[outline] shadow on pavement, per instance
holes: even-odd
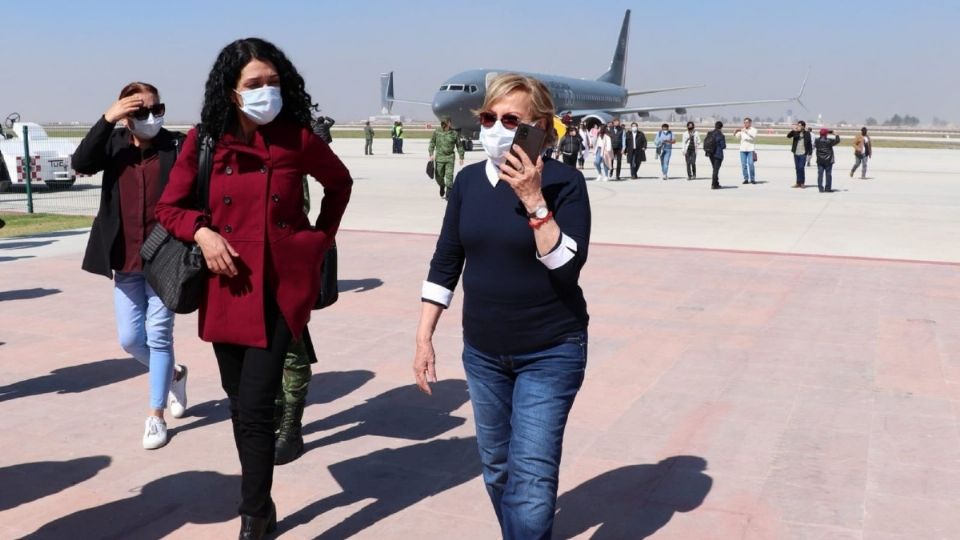
[[[55,369],[50,374],[17,382],[0,387],[0,402],[26,397],[52,393],[64,394],[69,393],[80,393],[126,380],[145,373],[145,368],[133,359],[110,359]]]
[[[4,291],[0,291],[0,301],[25,300],[40,298],[60,293],[63,292],[59,289],[32,288],[34,289],[27,289]]]
[[[334,429],[345,425],[356,424],[350,428],[305,444],[305,451],[369,435],[421,441],[429,440],[464,424],[466,420],[460,417],[452,416],[452,412],[460,408],[469,399],[465,380],[449,379],[440,381],[432,386],[433,396],[424,395],[415,385],[408,385],[390,390],[348,410],[308,424],[303,427],[304,436],[316,432]]]
[[[366,278],[368,279],[350,280],[338,280],[338,292],[365,292],[382,286],[384,282],[380,279],[376,278]]]
[[[134,496],[78,511],[47,524],[23,538],[28,539],[59,539],[68,538],[127,539],[151,540],[164,538],[188,523],[204,524],[224,522],[237,518],[237,506],[232,495],[239,491],[239,476],[229,476],[210,471],[186,471],[155,480],[145,485]]]
[[[320,535],[316,539],[339,539],[350,538],[376,523],[421,501],[455,487],[479,476],[481,468],[478,456],[475,437],[460,439],[436,440],[400,448],[380,450],[362,457],[354,458],[331,465],[329,471],[341,488],[342,492],[317,501],[282,519],[279,524],[278,535],[307,523],[323,513],[368,499],[375,500]]]
[[[18,237],[16,238],[27,239],[35,239],[58,238],[88,234],[89,232],[89,227],[85,228],[81,228],[77,230],[71,230],[59,231],[43,233],[31,234]],[[2,246],[1,242],[0,246]]]
[[[705,473],[707,461],[698,456],[673,456],[652,465],[634,465],[622,467],[602,474],[561,495],[558,500],[554,531],[557,538],[570,538],[581,534],[593,527],[599,525],[592,538],[596,540],[630,538],[639,539],[651,536],[667,524],[676,512],[689,512],[700,506],[712,488],[713,479]]]
[[[354,371],[328,372],[314,374],[311,380],[307,404],[322,404],[332,402],[351,393],[373,378],[375,374],[366,370],[352,370]],[[170,439],[179,434],[218,423],[230,419],[229,400],[225,397],[219,400],[212,400],[188,407],[186,419],[197,418],[194,422],[171,428],[167,431]]]
[[[30,255],[28,256],[4,257],[0,257],[0,263],[4,262],[8,262],[16,260],[26,259],[31,258],[35,258],[35,256]]]
[[[66,461],[53,461],[24,463],[0,468],[0,486],[4,486],[0,493],[0,512],[49,496],[94,477],[112,462],[108,456],[92,456]]]
[[[47,240],[43,241],[0,241],[0,250],[9,250],[33,248],[46,246],[54,243],[54,240]]]

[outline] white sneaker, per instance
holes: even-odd
[[[144,448],[149,450],[161,448],[167,444],[167,427],[164,421],[158,417],[150,415],[145,422],[145,430],[142,443]]]
[[[168,396],[168,404],[171,415],[175,418],[180,418],[184,416],[187,406],[187,398],[186,387],[188,372],[187,367],[183,365],[176,365],[174,368],[175,371],[179,371],[181,375],[179,379],[172,382]]]

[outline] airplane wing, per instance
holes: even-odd
[[[646,95],[658,93],[662,93],[696,88],[702,88],[706,85],[692,85],[690,86],[684,86],[665,88],[653,89],[634,91],[628,91],[627,95],[630,96]]]

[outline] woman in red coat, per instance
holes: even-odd
[[[310,128],[312,104],[303,80],[286,56],[270,42],[251,37],[233,42],[221,51],[207,80],[201,122],[215,141],[209,196],[209,213],[199,212],[195,195],[199,148],[196,130],[191,130],[157,207],[158,221],[178,239],[198,242],[211,272],[199,315],[200,338],[213,343],[223,387],[229,398],[235,439],[242,467],[241,538],[259,538],[276,525],[276,511],[271,498],[274,451],[274,400],[280,387],[284,357],[291,339],[298,339],[308,322],[312,306],[319,295],[323,255],[333,242],[351,193],[352,178],[343,163]],[[302,177],[308,173],[325,187],[318,223],[312,227],[303,211]]]

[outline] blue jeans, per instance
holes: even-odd
[[[155,410],[163,410],[166,406],[174,368],[173,335],[174,313],[164,306],[141,272],[115,272],[114,300],[117,328],[121,347],[149,370],[150,394],[150,407]]]
[[[603,152],[598,148],[595,152],[595,157],[594,164],[599,175],[606,176],[608,177],[610,172],[605,160],[603,158]]]
[[[818,163],[818,175],[817,179],[818,183],[818,188],[822,191],[826,190],[828,191],[832,189],[832,170],[833,164],[823,165]],[[823,183],[824,175],[826,178],[826,184]]]
[[[661,168],[663,176],[667,176],[668,174],[669,165],[672,152],[672,146],[663,145],[660,158],[661,162]]]
[[[867,173],[867,165],[868,157],[864,154],[855,154],[855,163],[851,171],[851,177],[855,173],[858,167],[862,164],[861,178],[865,178]]]
[[[743,177],[744,181],[755,182],[755,167],[753,159],[753,151],[748,152],[742,151],[740,153],[739,151]]]
[[[805,155],[794,155],[795,162],[796,178],[796,183],[799,185],[805,185],[805,167],[807,156]]]
[[[489,355],[464,343],[463,361],[474,414],[484,481],[495,510],[505,540],[551,539],[556,500],[564,430],[570,410],[584,377],[587,355],[587,338],[585,334],[543,351],[521,355]]]

